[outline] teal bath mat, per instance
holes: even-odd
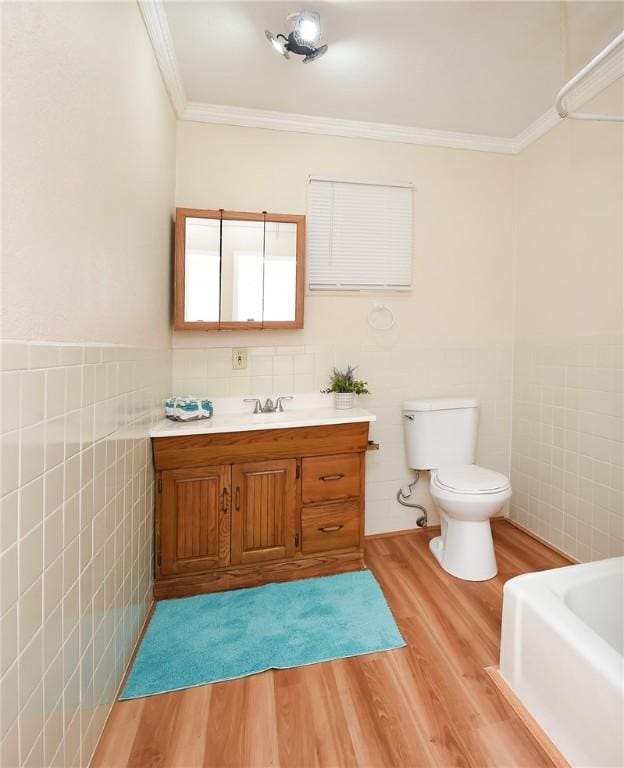
[[[156,607],[120,699],[132,699],[241,677],[273,668],[282,669],[403,647],[404,643],[380,588],[370,570],[343,574],[159,602]]]

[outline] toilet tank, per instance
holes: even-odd
[[[408,467],[413,469],[424,470],[462,464],[473,464],[475,460],[478,419],[478,400],[474,398],[433,398],[407,401],[403,403],[403,416]]]

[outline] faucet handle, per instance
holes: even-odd
[[[244,398],[243,402],[251,402],[255,403],[254,409],[253,413],[256,414],[262,413],[262,406],[261,401],[257,398]]]
[[[282,406],[283,401],[293,400],[293,396],[281,396],[277,398],[277,399],[275,407],[275,410],[279,412],[283,412],[284,411],[283,404]]]

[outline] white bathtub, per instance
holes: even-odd
[[[504,585],[500,673],[529,712],[574,768],[623,768],[624,762],[624,556],[607,560],[518,576]]]

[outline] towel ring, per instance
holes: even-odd
[[[392,329],[396,323],[394,315],[390,308],[383,303],[375,303],[373,307],[370,311],[367,318],[369,326],[375,330],[384,331]],[[385,313],[388,317],[388,321],[379,325],[375,324],[375,318],[377,318],[380,313]]]

